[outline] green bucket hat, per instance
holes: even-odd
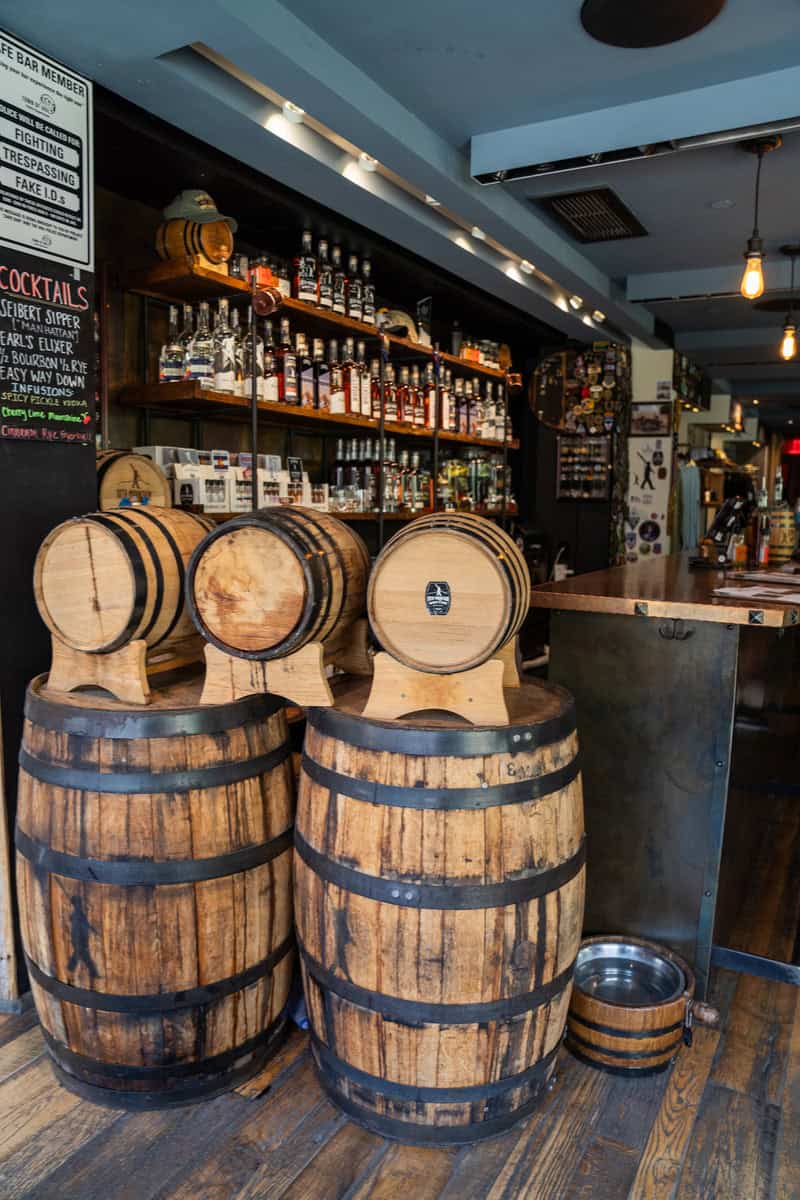
[[[238,227],[235,219],[220,214],[211,196],[205,191],[194,189],[188,189],[179,193],[171,203],[163,211],[164,220],[181,219],[188,219],[201,224],[222,220],[228,224],[232,232],[236,232]]]

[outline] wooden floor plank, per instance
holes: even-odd
[[[796,1200],[800,1195],[800,992],[797,992],[795,1015],[784,1090],[782,1097],[782,1111],[776,1156],[774,1200]]]
[[[719,1040],[719,1032],[707,1029],[696,1029],[692,1049],[684,1048],[671,1072],[659,1109],[642,1154],[641,1160],[629,1193],[629,1200],[668,1200],[674,1189],[692,1133]]]
[[[637,1170],[639,1153],[627,1145],[598,1136],[589,1145],[578,1163],[574,1181],[569,1193],[570,1200],[618,1200],[626,1195]]]
[[[329,1140],[311,1162],[295,1179],[285,1191],[278,1192],[268,1191],[252,1193],[252,1200],[260,1200],[280,1196],[282,1200],[341,1200],[364,1172],[371,1160],[380,1158],[385,1147],[384,1139],[354,1123],[347,1121]]]
[[[0,1195],[5,1200],[42,1200],[48,1194],[52,1195],[46,1184],[47,1179],[86,1145],[101,1135],[106,1136],[111,1126],[124,1118],[123,1112],[85,1103],[80,1103],[69,1112],[26,1141],[0,1165]],[[58,1186],[64,1200],[70,1195],[79,1196],[79,1191],[70,1191],[76,1184],[71,1175],[69,1182],[61,1181]]]
[[[611,1076],[609,1084],[609,1090],[605,1106],[598,1119],[594,1134],[610,1142],[624,1145],[641,1152],[646,1142],[662,1102],[670,1076],[669,1071],[642,1077]]]
[[[14,1074],[0,1086],[0,1162],[6,1160],[21,1146],[77,1107],[81,1103],[78,1098],[59,1086],[46,1058],[42,1056]]]
[[[769,1103],[778,1103],[783,1087],[794,1020],[797,989],[789,984],[777,984],[760,978],[740,975],[728,1017],[722,1033],[722,1043],[711,1077],[713,1082],[724,1087],[750,1094]]]
[[[675,1193],[676,1200],[768,1200],[774,1142],[776,1110],[751,1096],[709,1083],[700,1106],[686,1158]]]
[[[260,1097],[272,1086],[282,1073],[307,1050],[309,1040],[308,1033],[293,1026],[285,1043],[278,1052],[265,1066],[262,1071],[236,1089],[237,1094],[252,1099]]]
[[[459,1151],[454,1148],[432,1148],[393,1144],[388,1146],[363,1179],[356,1181],[345,1200],[438,1200],[451,1174]]]
[[[17,1014],[0,1014],[0,1046],[4,1045],[38,1024],[35,1011],[31,1005],[24,1012]]]
[[[44,1041],[40,1027],[36,1025],[22,1033],[10,1042],[0,1046],[0,1084],[23,1067],[27,1066],[44,1053]]]

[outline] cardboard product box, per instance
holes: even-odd
[[[170,478],[170,469],[177,461],[180,448],[167,446],[138,446],[133,448],[133,453],[139,454],[149,458]]]
[[[219,470],[212,467],[178,463],[173,466],[173,491],[175,504],[179,506],[196,506],[209,513],[218,512],[226,513],[231,511],[231,472]]]

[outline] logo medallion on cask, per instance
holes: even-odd
[[[443,616],[449,612],[451,603],[451,593],[449,583],[442,581],[431,581],[427,583],[425,594],[425,601],[428,612],[434,616]]]

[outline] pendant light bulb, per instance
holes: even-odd
[[[783,333],[783,337],[780,349],[780,353],[783,360],[789,361],[795,358],[797,354],[797,327],[790,318],[788,318]]]
[[[740,286],[740,292],[744,299],[753,300],[758,298],[764,293],[763,255],[761,249],[754,249],[752,242],[756,239],[751,239],[746,256],[746,263]]]

